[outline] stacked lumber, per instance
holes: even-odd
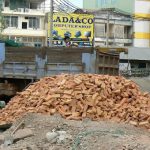
[[[75,75],[61,74],[61,75],[46,77],[35,83],[31,85],[24,91],[17,94],[7,105],[4,109],[0,110],[0,124],[7,122],[12,122],[26,114],[27,112],[34,113],[39,113],[51,115],[58,113],[62,115],[65,119],[81,120],[85,118],[89,118],[93,120],[107,119],[122,122],[130,123],[137,126],[143,126],[150,129],[150,96],[148,93],[144,93],[140,92],[139,87],[133,82],[122,77],[118,76],[114,76],[90,74],[79,74]]]

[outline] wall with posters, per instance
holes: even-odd
[[[94,31],[94,17],[93,15],[85,14],[76,14],[70,13],[72,14],[62,13],[54,13],[53,18],[53,37],[54,45],[56,45],[60,46],[64,44],[64,39],[65,37],[69,37],[72,44],[75,44],[81,47],[89,47],[93,45]],[[50,21],[48,21],[48,36],[49,38],[50,30]]]

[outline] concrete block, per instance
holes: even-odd
[[[0,145],[3,144],[4,144],[5,139],[4,135],[0,135]]]
[[[16,132],[13,136],[14,141],[17,141],[23,139],[27,137],[33,136],[33,134],[32,130],[26,128],[24,129],[20,129],[17,131]]]

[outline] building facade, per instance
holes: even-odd
[[[91,0],[83,0],[83,7],[87,9],[93,9],[108,8],[117,8],[122,10],[126,12],[133,12],[134,6],[134,0],[124,0],[126,1],[120,0],[92,0],[92,3]]]
[[[120,53],[120,73],[121,75],[132,76],[140,76],[138,77],[146,76],[150,76],[150,48],[138,48],[133,47],[128,49],[128,53]],[[142,54],[141,52],[142,50]],[[136,56],[135,54],[136,52]]]
[[[84,0],[83,7],[86,9],[94,9],[109,8],[113,8],[120,9],[122,12],[130,14],[134,19],[134,28],[133,32],[134,46],[137,47],[150,47],[150,20],[149,22],[150,16],[150,1],[148,0],[96,0],[91,2],[90,0]]]
[[[133,46],[133,42],[132,38],[133,34],[133,23],[130,17],[130,16],[125,15],[122,13],[115,12],[115,9],[102,9],[104,10],[100,10],[93,12],[95,17],[94,28],[95,33],[94,38],[94,45],[97,46],[113,46],[117,47],[124,46]],[[108,19],[109,17],[109,21],[108,23]]]
[[[148,0],[136,0],[135,3],[135,8],[134,13],[135,17],[134,26],[134,45],[137,47],[150,47],[150,1]]]
[[[4,22],[4,30],[2,31],[2,35],[6,38],[13,40],[19,43],[23,43],[26,46],[33,46],[38,47],[45,46],[47,34],[47,32],[45,28],[45,13],[42,6],[45,0],[4,0],[2,13]]]

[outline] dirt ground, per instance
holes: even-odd
[[[24,127],[32,130],[34,135],[26,138],[15,143],[7,147],[2,147],[0,150],[93,150],[146,150],[150,150],[150,131],[143,129],[134,127],[130,125],[122,124],[106,121],[94,122],[87,119],[80,121],[74,121],[66,120],[62,118],[58,115],[53,116],[49,116],[37,114],[29,114],[23,118],[15,123],[10,129],[3,133],[5,136],[11,133],[22,120],[24,120],[25,125]],[[60,142],[55,140],[50,142],[47,140],[46,135],[47,132],[51,132],[54,131],[66,131],[67,137],[66,139]]]

